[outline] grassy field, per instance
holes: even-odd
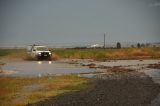
[[[149,59],[160,58],[160,48],[126,48],[122,49],[56,49],[52,51],[56,54],[57,58],[67,58],[76,59],[74,58],[79,59],[92,59],[99,60],[116,59]]]
[[[160,58],[160,48],[125,48],[121,49],[51,49],[51,51],[55,54],[55,58],[58,59],[62,58],[77,59],[92,59],[99,60],[116,59],[151,59]],[[27,54],[25,49],[0,49],[0,58],[4,57],[11,58],[21,58],[25,59],[27,58]]]
[[[5,77],[0,77],[0,105],[3,106],[14,106],[25,105],[29,103],[34,103],[44,99],[47,99],[47,97],[60,95],[61,94],[69,92],[73,92],[81,90],[88,87],[88,79],[79,77],[75,75],[67,75],[63,76],[50,77],[34,78],[23,78]]]
[[[0,58],[4,58],[3,57],[12,59],[13,58],[20,58],[24,59],[27,58],[27,51],[24,49],[0,49]]]

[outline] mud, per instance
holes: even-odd
[[[51,97],[47,99],[34,104],[29,104],[27,105],[46,106],[132,106],[160,106],[160,82],[160,76],[159,72],[160,60],[125,60],[111,61],[113,60],[108,61],[100,62],[89,60],[64,60],[62,61],[57,61],[50,64],[45,62],[47,61],[39,62],[32,61],[27,63],[27,68],[23,67],[26,62],[20,62],[16,63],[16,67],[14,66],[15,64],[10,64],[10,66],[4,68],[9,69],[15,67],[17,70],[15,74],[24,75],[28,75],[33,74],[37,76],[50,73],[55,74],[53,73],[60,74],[65,74],[63,73],[69,74],[73,73],[83,77],[88,77],[92,79],[89,84],[89,88],[82,91],[60,95],[55,97]],[[27,87],[27,89],[32,90],[37,89],[37,85],[35,86]],[[32,70],[34,65],[35,70],[36,71]],[[149,70],[153,68],[157,70]]]
[[[147,69],[149,64],[154,64],[154,69],[156,64],[160,61],[159,60],[153,61],[155,60],[137,60],[111,61],[104,62],[88,61],[84,61],[78,60],[80,61],[76,61],[76,65],[78,64],[85,67],[93,68],[99,71],[104,73],[97,74],[99,73],[97,73],[93,75],[87,74],[83,74],[85,75],[91,75],[88,77],[92,78],[90,84],[90,88],[89,88],[85,90],[74,93],[70,93],[61,95],[56,97],[52,97],[46,100],[38,102],[38,103],[32,105],[42,106],[46,106],[50,105],[55,106],[132,106],[159,106],[160,104],[160,84],[154,81],[155,77],[151,75],[144,73]],[[160,78],[156,73],[156,77]]]
[[[120,67],[114,67],[110,69],[109,68],[108,72],[116,73],[120,73],[131,72],[136,71],[132,69],[128,69]]]
[[[160,63],[158,64],[151,64],[147,66],[147,68],[160,69]]]
[[[106,75],[100,75],[98,76],[90,82],[91,87],[86,90],[85,90],[78,92],[60,95],[60,96],[50,98],[31,105],[42,106],[132,106],[146,106],[150,105],[152,100],[157,96],[160,91],[160,86],[157,84],[153,83],[152,79],[142,73],[136,72],[130,72],[128,73],[119,73]]]

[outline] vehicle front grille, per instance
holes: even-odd
[[[49,53],[47,52],[42,52],[42,56],[49,56]]]

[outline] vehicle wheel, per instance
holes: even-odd
[[[48,60],[52,60],[52,57],[48,57]]]
[[[38,61],[39,60],[39,56],[36,56],[35,59],[36,60]]]

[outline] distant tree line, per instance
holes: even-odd
[[[137,43],[137,45],[131,45],[131,48],[135,48],[135,47],[139,48],[150,47],[152,45],[149,43],[145,43],[147,44],[141,43]],[[122,48],[121,43],[119,42],[117,42],[116,48],[118,49]],[[154,44],[153,47],[155,47]]]
[[[117,49],[120,49],[121,47],[121,43],[119,42],[117,42]]]
[[[137,43],[137,48],[142,48],[151,46],[150,45],[148,42],[147,44],[141,43],[143,44]]]
[[[130,47],[133,48],[138,48],[151,47],[157,47],[149,43],[138,43],[136,44],[133,45],[133,43]],[[107,48],[117,49],[126,48],[122,46],[120,42],[117,42],[116,45],[116,47],[109,47]],[[94,48],[92,47],[82,46],[78,47],[80,46],[76,47],[73,48],[75,49],[83,49]],[[102,47],[93,47],[96,48],[104,48]],[[129,48],[129,47],[128,47],[128,48]]]

